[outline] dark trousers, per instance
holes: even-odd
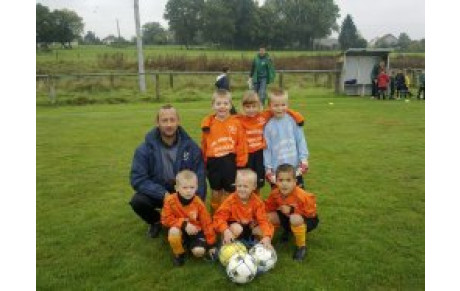
[[[377,97],[377,92],[378,90],[376,81],[373,79],[371,79],[371,89],[372,93],[371,91],[372,96]]]
[[[423,91],[423,99],[425,99],[425,88],[426,87],[422,86],[420,87],[419,87],[417,95],[417,98],[420,99],[422,91]]]
[[[144,194],[140,193],[135,193],[129,203],[136,214],[148,224],[152,224],[160,222],[160,212],[156,209],[161,209],[163,206],[163,200],[155,199]]]
[[[277,210],[277,212],[280,222],[281,227],[287,232],[291,232],[291,228],[290,221],[289,217],[282,213],[281,211]],[[302,216],[305,223],[307,227],[307,232],[309,232],[315,229],[319,223],[319,219],[318,216],[310,218],[308,218],[304,216]]]

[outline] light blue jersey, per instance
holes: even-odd
[[[286,163],[292,165],[295,169],[302,160],[308,160],[309,153],[308,151],[307,144],[302,127],[298,126],[293,118],[289,114],[285,114],[282,118],[278,119],[273,117],[269,120],[264,129],[264,136],[267,146],[263,151],[264,161],[264,165],[266,169],[272,169],[274,172],[278,166]]]

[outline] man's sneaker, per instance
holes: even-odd
[[[147,234],[150,238],[156,238],[158,237],[162,227],[160,223],[153,223],[155,224],[151,224],[149,227]]]
[[[297,247],[293,255],[293,259],[295,260],[302,261],[304,258],[306,254],[306,250],[307,251],[305,246],[301,246],[303,247]]]
[[[174,266],[180,266],[184,265],[185,261],[185,253],[178,255],[173,258],[173,262]]]

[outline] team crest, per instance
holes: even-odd
[[[188,160],[190,155],[189,152],[185,151],[183,155],[183,160],[186,161]]]
[[[189,213],[189,218],[192,220],[197,220],[197,216],[198,216],[196,211],[193,211]]]
[[[229,131],[231,134],[235,134],[237,130],[236,126],[230,125],[228,127]]]

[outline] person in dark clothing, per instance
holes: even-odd
[[[197,194],[204,202],[206,198],[206,188],[204,160],[200,148],[190,137],[180,125],[179,117],[175,108],[170,105],[165,105],[160,108],[157,117],[157,126],[147,133],[145,137],[145,141],[137,148],[134,154],[130,175],[130,179],[131,185],[135,192],[130,202],[131,207],[137,215],[149,225],[148,235],[153,238],[157,237],[161,231],[160,214],[158,209],[162,208],[164,199],[171,193],[175,193],[175,178],[178,172],[185,169],[193,171],[198,176],[198,187]]]
[[[232,91],[230,89],[230,81],[228,75],[229,68],[228,66],[224,66],[222,70],[222,74],[221,74],[218,76],[217,76],[215,84],[216,89],[224,89],[228,91]],[[232,102],[232,106],[230,110],[230,114],[235,115],[233,114],[237,114],[237,112]]]
[[[380,72],[381,68],[385,68],[385,62],[386,61],[382,60],[378,63],[376,63],[372,69],[371,74],[371,82],[372,88],[371,86],[372,92],[371,91],[372,97],[377,97],[378,93],[378,89],[377,78]]]
[[[405,76],[402,70],[398,70],[398,72],[395,77],[396,92],[397,98],[398,99],[403,98],[405,99],[406,97],[408,88],[407,88]]]
[[[395,71],[393,70],[391,70],[390,77],[390,94],[389,99],[393,99],[395,98],[394,94],[395,96],[395,86],[396,88],[395,81]]]
[[[267,85],[273,82],[275,78],[275,70],[271,58],[265,50],[265,46],[263,45],[259,48],[259,52],[253,60],[249,77],[250,82],[252,82],[254,91],[258,93],[262,106],[266,106],[265,105]]]
[[[419,76],[419,86],[417,95],[417,99],[425,99],[425,73],[423,70],[422,72]],[[421,98],[421,94],[423,90],[423,98]]]

